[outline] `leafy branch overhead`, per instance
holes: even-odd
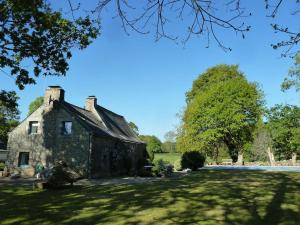
[[[239,0],[228,0],[224,1],[210,0],[145,0],[141,1],[127,0],[99,0],[89,6],[93,9],[85,9],[83,0],[64,0],[64,11],[54,10],[54,1],[40,0],[25,1],[21,0],[0,0],[0,72],[14,78],[19,88],[23,89],[26,85],[36,83],[36,77],[52,75],[65,76],[69,66],[69,60],[72,56],[72,50],[85,48],[100,34],[100,26],[99,19],[107,8],[113,9],[120,20],[126,33],[133,31],[143,34],[149,34],[154,33],[155,40],[165,38],[184,43],[195,37],[203,38],[208,48],[213,39],[225,52],[232,49],[223,41],[223,33],[227,30],[243,38],[251,27],[247,22],[246,18],[252,15],[251,11],[255,10],[244,6],[245,1]],[[276,33],[286,34],[287,39],[271,45],[276,49],[284,49],[283,56],[296,56],[299,52],[297,48],[300,38],[300,32],[289,25],[273,23],[272,26]],[[279,12],[285,12],[285,10],[280,10],[287,1],[279,0],[264,0],[267,14],[270,18],[275,18]],[[294,6],[291,13],[295,18],[299,16],[300,0],[293,0]],[[75,14],[82,16],[76,18]]]
[[[7,68],[13,77],[15,77],[16,83],[21,90],[28,84],[34,84],[37,76],[44,75],[65,75],[68,68],[68,60],[72,57],[71,50],[73,48],[84,49],[91,43],[92,39],[95,39],[99,33],[99,23],[95,20],[91,20],[88,16],[71,20],[64,18],[61,12],[53,11],[49,4],[42,0],[22,1],[24,0],[0,0],[0,69],[4,74]],[[33,68],[28,69],[28,62],[33,62]]]
[[[18,105],[17,100],[18,102],[19,97],[17,96],[15,91],[6,91],[2,90],[1,92],[0,90],[0,119],[3,118],[7,119],[8,120],[17,120],[19,119],[18,115],[19,115]]]
[[[135,1],[125,0],[99,0],[98,4],[95,11],[101,13],[112,4],[116,12],[116,16],[121,20],[122,26],[126,33],[132,30],[141,34],[147,34],[154,32],[155,36],[155,40],[166,38],[177,41],[180,39],[184,44],[193,36],[206,38],[208,48],[210,41],[213,40],[225,51],[232,49],[222,42],[222,37],[224,30],[230,30],[244,39],[246,32],[250,31],[251,26],[245,23],[245,18],[252,16],[251,12],[256,10],[242,6],[245,1],[239,0],[229,0],[225,1],[209,0],[148,0],[140,1],[137,5]],[[281,24],[275,23],[271,25],[276,33],[282,33],[287,35],[287,39],[270,45],[275,49],[282,48],[284,49],[282,56],[286,56],[292,54],[293,57],[297,51],[293,51],[295,46],[299,43],[300,35],[299,30],[293,31]],[[286,1],[280,0],[264,0],[267,17],[275,18]],[[174,33],[174,26],[178,27],[180,23],[184,27],[186,31],[183,35]],[[290,12],[293,16],[297,17],[300,10],[296,8],[300,6],[299,0],[294,0],[295,5],[294,10]]]
[[[4,90],[0,91],[0,141],[6,144],[8,132],[18,124],[19,115],[18,104],[17,102],[19,98],[14,91],[2,91]]]

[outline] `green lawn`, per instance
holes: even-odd
[[[33,191],[29,188],[0,187],[0,224],[132,224],[199,224],[203,225],[210,224],[214,225],[221,224],[275,225],[280,224],[293,225],[300,225],[300,173],[294,172],[283,172],[221,171],[200,171],[179,179],[167,180],[150,183],[126,185],[83,187],[74,187],[69,189],[57,190]]]
[[[160,159],[165,160],[163,161],[168,161],[169,163],[174,164],[175,161],[180,159],[181,158],[181,154],[179,153],[155,153],[154,158],[155,160]]]

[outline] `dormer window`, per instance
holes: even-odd
[[[29,134],[37,134],[38,133],[38,129],[39,125],[38,121],[30,121],[29,124]]]
[[[62,124],[62,135],[70,135],[72,132],[72,122],[70,121],[63,121]]]

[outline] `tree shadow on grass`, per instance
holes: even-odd
[[[107,186],[98,186],[82,187],[76,186],[71,189],[59,190],[33,191],[28,188],[20,187],[0,188],[0,222],[6,224],[36,224],[40,223],[51,224],[156,224],[267,224],[299,224],[300,195],[299,191],[300,173],[273,173],[249,171],[201,171],[176,180],[168,180],[150,183]]]

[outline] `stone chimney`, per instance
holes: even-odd
[[[64,100],[64,95],[65,91],[59,86],[49,86],[46,90],[44,97],[44,105],[47,106],[52,106],[54,102],[63,102]]]
[[[93,111],[94,110],[96,105],[97,105],[97,98],[94,96],[88,96],[86,100],[85,107],[85,109],[89,111]]]

